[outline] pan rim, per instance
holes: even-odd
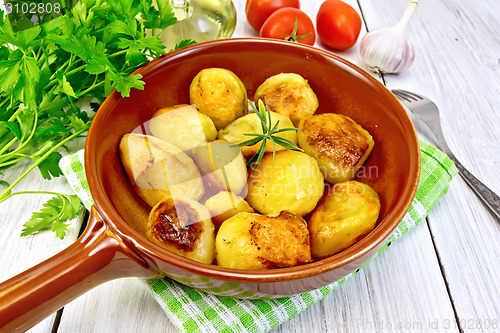
[[[238,270],[200,263],[186,258],[171,252],[149,241],[126,222],[115,209],[103,189],[99,184],[99,173],[96,162],[92,155],[92,147],[96,146],[93,133],[99,125],[112,109],[112,105],[122,98],[119,93],[115,90],[106,98],[96,115],[89,129],[85,149],[85,168],[90,191],[94,199],[97,210],[108,226],[121,238],[125,240],[130,244],[143,256],[155,259],[197,275],[231,281],[260,283],[299,279],[320,274],[340,267],[366,255],[376,248],[380,247],[398,225],[410,207],[417,190],[420,174],[420,152],[417,134],[409,117],[403,107],[393,94],[381,83],[363,69],[343,58],[330,52],[303,44],[294,44],[284,41],[255,38],[233,38],[228,40],[219,40],[200,43],[177,50],[160,57],[140,68],[133,73],[145,76],[160,67],[165,63],[187,54],[205,51],[211,48],[216,48],[229,43],[272,44],[282,47],[299,48],[332,60],[336,63],[347,67],[350,71],[355,72],[381,91],[387,99],[397,105],[400,111],[397,115],[408,140],[406,145],[410,152],[411,161],[407,179],[408,185],[397,203],[378,224],[381,228],[377,227],[371,234],[347,249],[337,254],[316,262],[295,267],[265,270]]]

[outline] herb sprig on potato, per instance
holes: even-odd
[[[300,129],[293,127],[278,128],[280,120],[278,120],[273,124],[269,107],[266,100],[266,106],[260,99],[258,102],[258,110],[251,102],[250,104],[258,118],[260,119],[262,128],[262,133],[244,133],[244,135],[253,137],[255,138],[236,144],[241,147],[246,146],[252,146],[262,142],[257,151],[247,162],[247,167],[250,168],[255,161],[254,170],[255,170],[261,161],[266,151],[267,142],[269,141],[272,145],[273,160],[276,153],[276,143],[287,149],[301,151],[303,151],[296,144],[296,143],[283,137],[278,136],[277,134],[290,131],[296,131]]]

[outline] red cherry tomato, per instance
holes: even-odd
[[[356,42],[360,32],[362,24],[360,16],[356,10],[348,4],[340,0],[326,0],[320,7],[316,19],[316,23],[318,36],[323,43],[332,48],[339,50],[345,50],[353,46]]]
[[[284,8],[276,10],[264,23],[260,31],[260,37],[283,39],[310,45],[314,45],[316,37],[313,23],[306,13],[298,9],[289,7],[291,8]]]
[[[249,23],[253,28],[259,31],[266,20],[272,13],[278,9],[286,7],[292,7],[300,9],[300,5],[299,0],[247,0],[245,7],[246,16]]]

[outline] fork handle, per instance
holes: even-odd
[[[455,164],[461,176],[466,182],[469,186],[478,196],[490,209],[496,216],[500,221],[500,197],[479,180],[464,167],[456,158],[456,157],[450,154],[450,158]]]

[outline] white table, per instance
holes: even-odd
[[[427,219],[384,252],[351,279],[320,302],[277,328],[275,332],[384,332],[459,331],[459,326],[466,331],[500,331],[500,224],[458,176],[452,182],[448,194],[438,202]],[[499,27],[500,0],[444,0],[440,1],[422,1],[408,28],[408,33],[415,46],[416,60],[410,70],[398,76],[384,76],[383,80],[390,89],[400,88],[421,93],[433,99],[440,107],[445,135],[451,148],[466,167],[495,192],[500,194],[500,178],[497,171],[500,166],[500,31]],[[176,332],[175,328],[139,280],[132,278],[106,283],[82,296],[33,328],[33,332],[82,332]],[[13,197],[0,205],[0,281],[4,281],[65,248],[76,239],[81,221],[74,221],[69,235],[62,242],[50,232],[19,238],[23,222],[49,198],[35,195]],[[393,0],[348,0],[363,15],[364,21],[361,36],[368,30],[392,24],[397,21],[409,1]],[[63,177],[47,183],[34,172],[15,189],[39,189],[72,192]],[[238,22],[234,37],[258,35],[247,23],[244,13],[244,0],[237,0]],[[322,0],[302,0],[302,9],[314,18]],[[359,65],[359,41],[353,48],[339,54]],[[21,173],[21,169],[8,171],[3,179],[12,181]],[[75,145],[74,150],[84,146],[81,142]]]

